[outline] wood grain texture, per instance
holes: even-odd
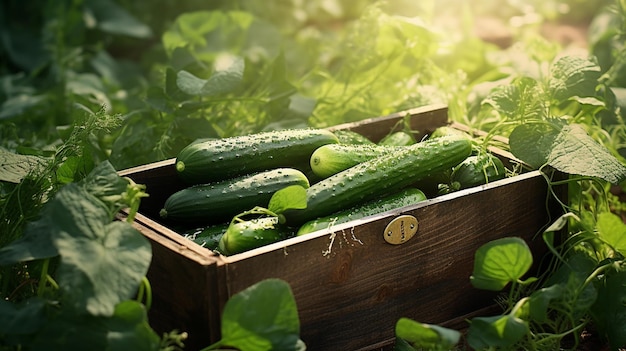
[[[176,329],[189,332],[187,349],[199,349],[219,340],[219,321],[226,301],[234,294],[266,278],[278,278],[289,282],[295,297],[301,322],[301,336],[309,350],[387,350],[393,342],[395,324],[400,317],[462,329],[465,317],[480,311],[493,310],[496,293],[473,289],[469,280],[473,266],[474,253],[479,246],[491,240],[507,236],[520,236],[528,242],[538,262],[546,252],[545,244],[535,236],[562,211],[554,202],[547,202],[548,187],[543,175],[535,171],[428,200],[424,202],[338,226],[332,229],[294,238],[229,257],[217,256],[171,230],[157,215],[167,196],[185,186],[176,176],[173,159],[119,172],[140,184],[145,184],[150,197],[143,199],[135,224],[153,245],[153,259],[148,276],[153,286],[154,304],[149,314],[151,325],[160,333]],[[447,123],[447,107],[430,106],[378,118],[333,127],[328,129],[350,129],[363,134],[375,141],[402,127],[402,120],[407,114],[418,139]],[[418,233],[404,245],[387,244],[383,237],[384,228],[392,219],[401,214],[415,215],[419,222]],[[563,200],[566,195],[566,187],[555,189]],[[497,152],[501,158],[508,160],[513,156],[505,152]]]

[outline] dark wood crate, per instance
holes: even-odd
[[[384,349],[393,344],[395,324],[400,317],[456,328],[466,328],[465,318],[475,314],[494,310],[496,293],[475,289],[469,284],[475,251],[488,241],[507,236],[517,236],[526,240],[538,261],[547,251],[538,233],[562,212],[556,201],[551,201],[546,180],[539,171],[530,171],[485,185],[437,197],[409,206],[338,226],[304,236],[293,238],[229,257],[217,255],[184,238],[159,220],[158,212],[167,197],[184,186],[175,174],[174,159],[164,161],[121,171],[120,174],[146,186],[150,197],[143,199],[134,226],[152,242],[153,257],[148,276],[153,288],[153,305],[149,313],[151,325],[160,333],[176,329],[189,332],[188,349],[198,349],[220,339],[220,318],[225,302],[234,294],[266,278],[279,278],[289,283],[296,299],[301,325],[301,337],[309,350],[367,350]],[[449,124],[446,106],[428,106],[391,115],[333,127],[328,129],[351,129],[377,141],[391,131],[402,128],[402,121],[407,115],[418,139],[440,126]],[[390,245],[383,238],[385,227],[399,215],[412,215],[419,221],[419,230],[415,236],[402,245]],[[493,151],[509,165],[515,162],[513,156],[493,147]],[[558,196],[564,199],[566,188],[556,188]],[[463,126],[452,122],[453,127],[468,130]]]

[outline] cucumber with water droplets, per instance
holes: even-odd
[[[267,207],[271,196],[277,191],[288,186],[297,185],[308,188],[310,184],[308,178],[299,170],[288,168],[279,168],[242,176],[218,182],[191,186],[183,189],[169,196],[160,212],[162,218],[189,223],[215,224],[229,221],[236,215],[244,211],[250,210],[256,206]]]
[[[416,143],[414,136],[410,132],[404,131],[397,131],[389,134],[379,141],[377,145],[394,146],[406,146],[411,145]]]
[[[330,131],[323,129],[293,129],[286,130],[263,132],[248,135],[209,140],[190,144],[181,150],[177,156],[175,166],[177,173],[183,181],[189,184],[200,184],[218,181],[243,175],[278,168],[294,168],[306,172],[309,166],[310,157],[314,150],[323,145],[334,143],[339,143],[337,137]]]
[[[471,154],[472,144],[469,139],[456,136],[447,136],[420,142],[389,154],[366,161],[318,182],[307,189],[307,209],[289,209],[282,214],[289,225],[301,225],[310,220],[331,214],[356,205],[400,190],[414,184],[419,188],[419,181],[438,173],[443,172],[459,164]]]
[[[308,234],[320,230],[329,229],[333,226],[381,213],[387,211],[417,203],[426,199],[426,195],[421,190],[414,188],[408,188],[397,193],[359,205],[343,211],[309,221],[302,225],[295,234],[300,235]]]
[[[326,178],[332,175],[363,162],[382,155],[388,154],[401,148],[397,146],[361,145],[341,144],[329,144],[320,147],[315,150],[311,156],[310,165],[314,174],[322,178]]]
[[[233,255],[276,242],[293,235],[294,230],[279,223],[278,217],[272,216],[270,217],[263,217],[247,220],[235,220],[231,222],[226,231],[219,241],[217,251],[224,255]]]
[[[345,129],[341,130],[337,130],[333,131],[333,132],[338,138],[340,144],[355,145],[375,145],[375,143],[368,138],[361,134],[357,132],[350,130]]]

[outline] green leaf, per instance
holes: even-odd
[[[87,217],[84,228],[78,228],[74,231],[60,231],[55,243],[61,256],[61,261],[58,271],[58,283],[68,298],[67,303],[71,303],[77,309],[87,311],[93,315],[111,316],[114,312],[115,305],[132,297],[137,290],[142,279],[146,275],[151,259],[151,247],[147,239],[128,223],[124,222],[114,222],[105,225]],[[87,201],[77,201],[84,206]],[[74,195],[81,194],[77,191]]]
[[[28,155],[23,155],[17,154],[0,149],[0,181],[15,183],[19,183],[27,174],[41,168],[46,164],[46,160],[40,157]]]
[[[573,97],[591,97],[595,95],[595,91],[601,74],[601,70],[598,64],[587,59],[574,56],[564,56],[557,60],[552,66],[550,71],[551,75],[548,83],[551,96],[556,103],[560,103],[568,100]]]
[[[412,346],[417,349],[438,350],[449,350],[458,344],[461,335],[458,331],[434,325],[420,323],[407,318],[400,318],[397,322],[395,328],[396,337],[400,338],[408,342]]]
[[[266,279],[232,296],[225,305],[222,318],[222,338],[220,344],[237,348],[241,350],[283,350],[287,351],[292,350],[304,351],[306,347],[299,337],[300,329],[300,324],[295,300],[288,284],[280,279]]]
[[[123,350],[154,351],[159,350],[160,338],[149,326],[145,307],[136,301],[129,300],[123,302],[116,306],[113,314],[107,317],[101,316],[93,316],[86,314],[78,314],[69,308],[62,307],[61,312],[50,318],[42,330],[29,341],[31,347],[28,349],[39,350],[60,351],[84,349],[87,344],[89,349],[98,350],[125,351]]]
[[[516,80],[511,84],[498,87],[492,89],[488,96],[483,100],[482,104],[487,104],[491,106],[503,116],[506,118],[514,120],[535,119],[543,118],[545,114],[545,110],[539,85],[535,79],[523,77]]]
[[[511,152],[517,157],[536,169],[547,164],[564,173],[574,174],[601,178],[613,184],[617,184],[626,178],[626,167],[602,145],[597,142],[587,133],[583,127],[577,124],[568,125],[558,121],[553,121],[552,123],[544,124],[518,125],[512,132],[509,138]]]
[[[91,19],[88,23],[103,31],[111,34],[122,35],[137,38],[148,38],[152,36],[151,28],[139,21],[122,7],[110,0],[85,0],[86,13],[85,17]]]
[[[280,214],[289,209],[306,209],[307,201],[306,189],[299,185],[291,185],[277,191],[271,196],[268,206],[268,210],[276,214]]]
[[[512,315],[502,315],[504,316],[482,317],[478,317],[471,319],[467,337],[467,341],[472,348],[477,350],[488,349],[495,347],[501,347],[506,349],[522,339],[528,333],[529,329],[527,322],[519,318]]]
[[[503,289],[508,283],[519,280],[531,267],[533,260],[532,253],[524,240],[517,237],[506,237],[489,242],[478,249],[475,254],[475,258],[473,274],[470,278],[472,285],[477,288],[482,289],[498,291]]]
[[[617,350],[624,347],[626,343],[626,271],[610,271],[598,285],[599,295],[596,303],[592,306],[591,310],[594,322],[598,328],[599,332],[608,340],[611,350]]]
[[[44,313],[45,301],[37,297],[33,297],[20,304],[16,304],[0,298],[0,335],[13,334],[17,334],[24,335],[31,334],[38,330],[45,323],[45,315]]]
[[[548,308],[551,301],[561,298],[563,295],[563,288],[560,284],[556,284],[549,287],[537,290],[532,293],[528,302],[528,318],[541,323],[547,322],[549,319],[548,312]]]
[[[599,237],[614,249],[624,256],[626,256],[626,226],[620,217],[610,212],[603,212],[598,215],[596,226]]]
[[[616,185],[626,178],[626,167],[617,159],[603,146],[598,143],[590,136],[586,132],[579,124],[565,125],[555,140],[548,158],[547,163],[553,167],[565,173],[587,176],[598,177]]]
[[[179,71],[177,75],[177,85],[186,94],[198,96],[214,96],[231,92],[235,90],[240,84],[243,78],[245,64],[242,58],[230,55],[222,55],[216,60],[215,69],[212,75],[207,79],[201,79],[186,71]]]
[[[33,108],[39,106],[43,105],[47,100],[47,96],[43,95],[20,94],[8,98],[4,101],[0,107],[0,120],[15,117],[24,113],[28,110]]]
[[[555,140],[560,130],[548,124],[523,124],[516,127],[511,133],[509,137],[509,142],[511,153],[528,164],[533,168],[538,169],[546,164],[553,146]]]

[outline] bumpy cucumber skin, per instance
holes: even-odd
[[[497,157],[489,153],[484,152],[477,155],[473,155],[469,157],[454,168],[451,178],[452,184],[458,183],[458,188],[463,189],[481,185],[501,179],[505,178],[505,168],[501,160]]]
[[[312,170],[317,177],[325,178],[363,162],[397,150],[403,147],[390,146],[368,145],[329,144],[320,147],[315,150],[311,156],[310,165]]]
[[[447,136],[417,143],[389,154],[366,161],[314,184],[307,191],[307,209],[290,209],[283,213],[288,224],[294,226],[298,226],[310,220],[327,215],[400,190],[415,183],[419,189],[419,181],[428,177],[456,166],[471,154],[472,148],[472,142],[466,138],[455,136]]]
[[[189,184],[202,184],[231,178],[246,174],[277,168],[295,168],[305,171],[314,150],[323,145],[334,143],[338,143],[338,139],[332,132],[322,129],[292,129],[286,130],[262,132],[254,134],[205,141],[191,144],[182,149],[179,153],[176,160],[176,169],[179,176],[183,181]]]
[[[226,256],[240,253],[279,241],[285,239],[293,234],[293,230],[279,224],[278,217],[262,217],[254,219],[238,222],[232,222],[220,240],[217,251]]]
[[[278,168],[218,182],[187,187],[169,196],[160,213],[161,217],[177,221],[184,221],[190,223],[216,224],[230,221],[233,216],[257,206],[267,207],[271,197],[276,191],[291,185],[298,185],[308,188],[310,184],[307,177],[299,170],[288,168]]]
[[[336,130],[332,132],[338,137],[338,139],[340,144],[353,145],[375,145],[375,143],[368,138],[361,134],[351,130]]]
[[[328,229],[333,226],[380,213],[402,207],[411,205],[421,201],[426,200],[426,196],[421,190],[414,188],[407,188],[402,191],[380,199],[374,200],[338,213],[308,221],[299,228],[296,234],[301,235],[308,234],[320,230]]]
[[[458,129],[456,129],[446,125],[447,126],[441,126],[437,128],[430,134],[429,138],[431,138],[431,139],[449,135],[454,135],[463,136],[467,138],[471,138],[470,134],[467,133]]]
[[[378,145],[393,146],[406,146],[411,145],[416,143],[416,141],[412,134],[408,132],[404,131],[399,131],[390,134],[386,136],[378,142]]]

